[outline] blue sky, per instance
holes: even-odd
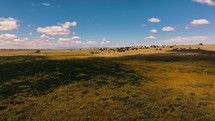
[[[132,0],[18,0],[0,0],[0,48],[62,48],[85,47],[97,47],[110,46],[114,47],[119,46],[146,45],[157,44],[155,45],[170,44],[189,44],[206,43],[215,44],[215,1],[211,0]]]

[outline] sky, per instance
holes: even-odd
[[[215,44],[215,0],[18,0],[0,0],[0,49],[65,49],[76,48],[99,47],[115,47],[141,45],[161,45],[184,44],[196,44],[200,43],[211,44]]]

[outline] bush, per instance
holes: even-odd
[[[36,50],[35,53],[41,53],[41,51],[40,50]]]

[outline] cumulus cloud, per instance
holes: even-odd
[[[59,38],[59,41],[72,41],[77,40],[82,38],[78,36],[74,36],[70,38]]]
[[[42,5],[47,7],[52,5],[49,3],[42,3]]]
[[[16,38],[11,41],[20,42],[24,42],[30,40],[26,37],[24,38]]]
[[[95,46],[99,44],[95,41],[89,41],[81,43],[85,46]]]
[[[77,22],[75,21],[71,22],[66,22],[63,24],[59,24],[64,28],[68,28],[77,26]]]
[[[103,37],[100,42],[92,41],[83,42],[83,44],[82,42],[83,46],[87,47],[100,46],[100,47],[109,46],[111,45],[111,42],[106,39],[108,38]]]
[[[13,39],[9,39],[1,40],[0,38],[0,49],[45,49],[56,48],[60,45],[57,45],[57,43],[52,41],[46,40],[42,39],[44,40],[37,39],[39,40],[30,40],[27,38],[20,38],[18,37]]]
[[[195,19],[193,20],[189,23],[190,24],[185,25],[185,29],[187,29],[187,30],[194,26],[205,25],[207,25],[211,23],[206,19]]]
[[[67,47],[75,46],[79,46],[80,47],[83,43],[80,41],[78,40],[82,38],[78,36],[74,36],[70,38],[59,38],[57,44],[57,45]]]
[[[48,36],[43,34],[43,35],[40,36],[40,39],[54,39],[56,38],[52,38]]]
[[[197,19],[199,20],[194,20],[190,23],[193,25],[205,25],[211,23],[206,19]]]
[[[92,41],[88,41],[84,42],[80,41],[81,37],[77,36],[74,36],[70,38],[60,38],[56,40],[50,40],[53,39],[46,35],[41,35],[39,39],[31,40],[30,40],[27,38],[22,38],[15,36],[17,35],[9,34],[0,34],[0,49],[54,49],[65,48],[82,47],[87,47],[102,46],[106,46],[110,45],[110,41],[106,41],[108,40],[105,38],[103,38],[100,42]]]
[[[57,48],[58,47],[56,42],[51,41],[47,40],[32,40],[30,41],[26,41],[25,45],[27,45],[24,47],[28,48],[33,49],[46,49]]]
[[[175,28],[167,26],[168,27],[164,27],[163,26],[162,31],[170,32],[171,31],[175,31]]]
[[[77,26],[77,22],[75,21],[74,21],[69,24],[73,27]]]
[[[103,37],[100,43],[102,45],[106,45],[110,44],[110,41],[107,40],[107,38]]]
[[[193,0],[191,1],[203,4],[206,4],[210,6],[215,6],[215,2],[212,0]]]
[[[0,40],[0,49],[52,49],[65,48],[82,47],[87,47],[102,46],[106,46],[110,45],[110,41],[100,41],[102,42],[90,41],[84,42],[77,40],[72,40],[60,39],[57,41],[52,41],[43,39],[33,40],[28,40],[28,38],[16,38],[18,39],[4,40]]]
[[[96,44],[96,42],[94,41],[87,41],[86,44]]]
[[[164,41],[167,42],[178,42],[191,41],[200,41],[207,40],[210,38],[206,36],[187,36],[189,37],[185,36],[184,37],[182,36],[176,36],[178,37],[173,37],[167,40]]]
[[[14,39],[18,38],[17,35],[13,34],[0,34],[0,39]]]
[[[73,36],[72,39],[74,40],[81,39],[81,37],[79,36]]]
[[[26,41],[27,43],[28,38],[18,38],[16,35],[16,39],[14,35],[10,37],[12,38],[10,39],[0,39],[0,49],[13,49],[17,48],[20,49],[25,47],[26,45]]]
[[[143,39],[148,40],[154,40],[158,38],[154,36],[148,36],[150,37],[146,37]]]
[[[70,28],[70,27],[74,27],[77,26],[77,22],[73,21],[74,22],[65,22],[64,24],[60,24],[55,26],[42,27],[38,27],[37,30],[37,32],[48,35],[67,35],[71,33]]]
[[[70,38],[60,38],[57,40],[62,41],[72,41],[72,39]]]
[[[157,18],[151,18],[147,20],[150,22],[155,23],[159,23],[161,20]]]
[[[18,28],[18,20],[17,20],[13,18],[0,18],[0,30],[13,30]]]
[[[57,45],[60,46],[68,47],[77,46],[81,46],[82,44],[82,42],[77,40],[68,40],[64,39],[60,39],[57,41]]]
[[[49,27],[41,28],[42,27],[37,28],[37,32],[49,35],[67,35],[71,32],[70,31],[68,28],[64,28],[61,26],[53,26]]]
[[[157,30],[155,29],[150,30],[151,33],[157,33]]]

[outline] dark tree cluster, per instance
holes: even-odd
[[[164,50],[161,48],[168,48],[166,47],[172,48],[176,45],[171,46],[163,45],[159,46],[157,45],[145,46],[141,45],[139,46],[134,46],[126,47],[110,48],[96,48],[92,51],[90,51],[91,54],[95,54],[108,53],[118,53],[132,51],[136,51],[146,49],[150,49],[155,48],[157,50]]]

